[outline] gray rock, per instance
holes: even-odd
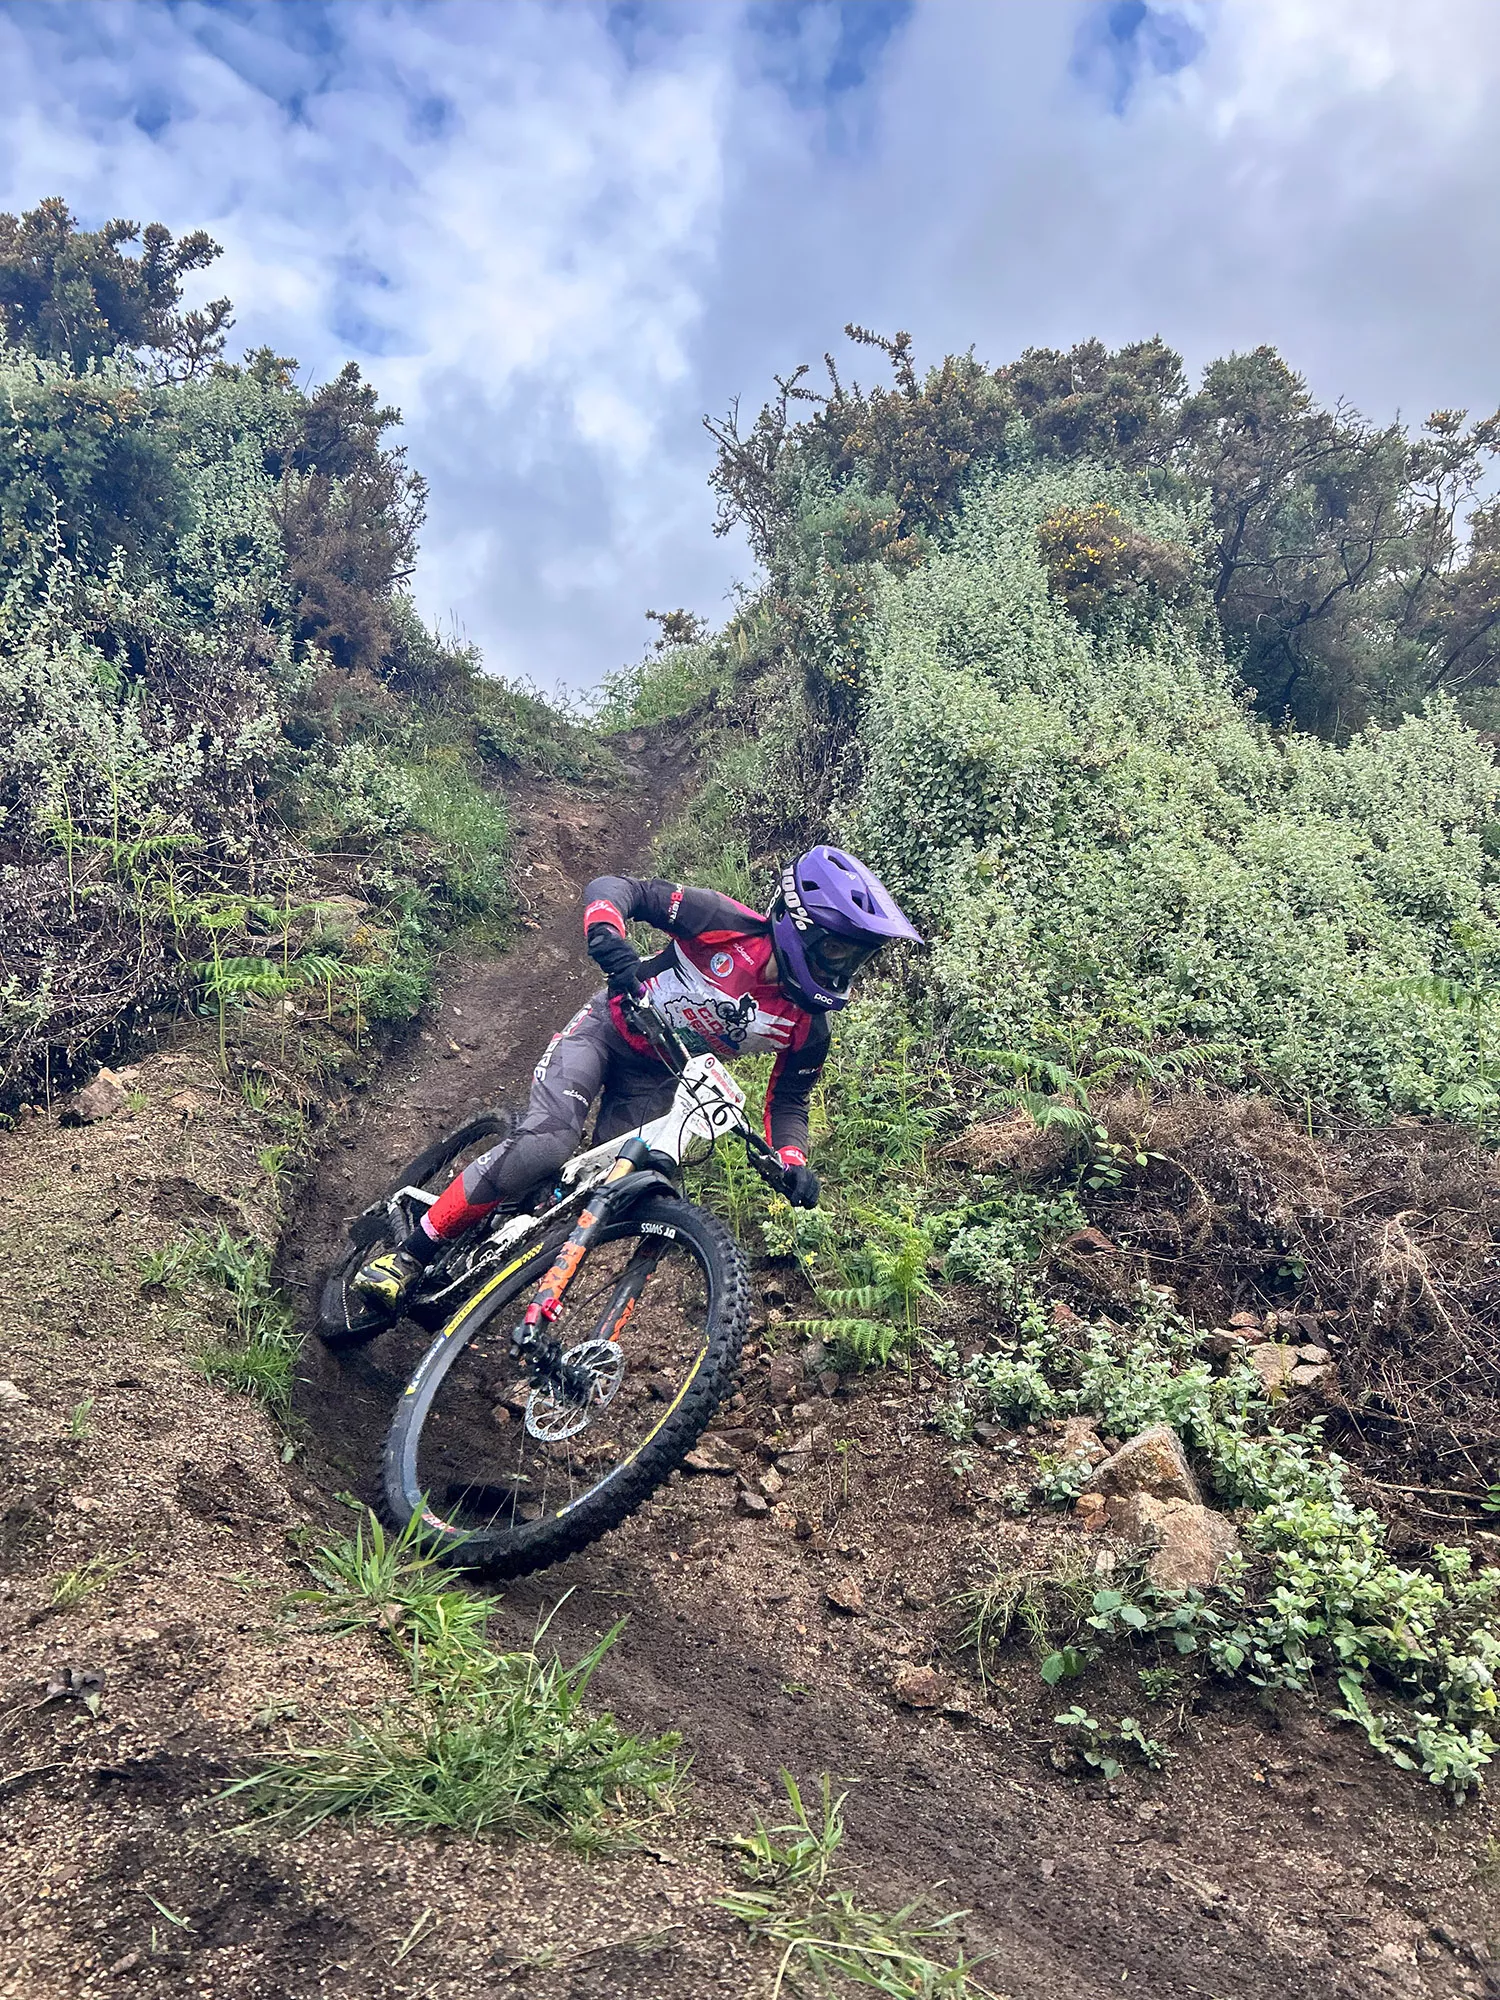
[[[1272,1394],[1285,1388],[1298,1364],[1297,1350],[1281,1343],[1265,1342],[1252,1347],[1247,1358],[1251,1366],[1260,1377],[1267,1393]]]
[[[1145,1492],[1158,1499],[1177,1498],[1201,1506],[1201,1495],[1176,1433],[1167,1425],[1156,1425],[1124,1443],[1098,1467],[1091,1482],[1091,1490],[1111,1498]]]
[[[865,1608],[861,1589],[857,1580],[849,1574],[838,1578],[828,1586],[825,1595],[827,1603],[833,1608],[847,1615],[854,1616],[862,1614]]]
[[[1207,1589],[1216,1579],[1226,1559],[1238,1549],[1239,1539],[1233,1524],[1212,1509],[1177,1498],[1159,1499],[1141,1491],[1110,1503],[1110,1526],[1138,1545],[1155,1544],[1146,1566],[1149,1578],[1162,1589]]]
[[[1299,1388],[1306,1388],[1328,1383],[1334,1373],[1330,1366],[1302,1363],[1293,1369],[1288,1379],[1291,1386]]]
[[[65,1102],[58,1113],[62,1125],[88,1125],[116,1115],[126,1107],[126,1095],[119,1085],[100,1076]]]

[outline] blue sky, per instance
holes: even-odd
[[[1330,397],[1343,392],[1375,417],[1498,403],[1500,8],[1485,0],[779,0],[0,0],[0,209],[61,192],[89,224],[115,214],[212,230],[227,252],[201,289],[235,297],[237,346],[271,342],[318,380],[352,356],[406,413],[410,455],[433,484],[418,594],[424,612],[477,640],[496,669],[581,686],[641,651],[646,606],[722,614],[745,554],[712,536],[703,412],[759,402],[773,374],[839,345],[845,321],[913,332],[923,360],[968,345],[997,362],[1032,344],[1165,335],[1197,366],[1225,350],[1272,340]]]

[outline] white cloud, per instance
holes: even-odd
[[[740,554],[710,537],[709,448],[697,419],[741,392],[752,409],[779,370],[837,343],[845,319],[914,330],[924,357],[973,342],[989,359],[1098,332],[1112,342],[1159,330],[1198,364],[1227,348],[1275,340],[1327,396],[1346,391],[1376,416],[1500,400],[1494,356],[1500,9],[1473,0],[1179,0],[1132,49],[1109,40],[1109,15],[1075,0],[923,0],[878,52],[890,15],[866,0],[851,9],[564,5],[247,0],[229,8],[73,0],[68,7],[0,9],[0,207],[62,191],[90,221],[117,212],[213,229],[227,247],[208,284],[236,297],[240,337],[294,353],[320,377],[352,354],[408,416],[408,442],[434,493],[418,589],[432,615],[454,616],[496,667],[587,681],[637,648],[645,604],[717,609]],[[866,42],[862,83],[849,37]],[[1098,60],[1077,63],[1080,31]]]

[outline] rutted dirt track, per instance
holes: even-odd
[[[943,1442],[924,1429],[923,1386],[888,1377],[844,1385],[830,1403],[811,1386],[772,1385],[767,1355],[751,1352],[743,1405],[718,1419],[726,1463],[758,1468],[757,1445],[816,1421],[833,1447],[785,1495],[803,1514],[802,1539],[736,1510],[734,1478],[701,1477],[675,1485],[622,1532],[551,1573],[506,1588],[503,1619],[518,1640],[568,1591],[552,1629],[566,1653],[629,1610],[629,1629],[595,1686],[633,1726],[682,1729],[696,1778],[689,1845],[773,1809],[778,1767],[849,1783],[850,1855],[868,1892],[903,1899],[941,1880],[943,1907],[968,1906],[967,1944],[996,1952],[986,1983],[1019,1999],[1142,1991],[1158,1996],[1401,1996],[1500,1993],[1487,1968],[1496,1905],[1474,1864],[1490,1822],[1486,1807],[1459,1813],[1291,1702],[1267,1710],[1209,1696],[1204,1713],[1184,1715],[1169,1776],[1084,1787],[1049,1764],[1051,1694],[995,1704],[953,1670],[949,1597],[984,1538],[1010,1533],[982,1484],[963,1498],[943,1468]],[[450,986],[432,1029],[388,1070],[334,1150],[298,1236],[289,1271],[310,1283],[352,1213],[429,1137],[479,1104],[517,1102],[545,1038],[593,986],[578,936],[578,889],[600,868],[640,865],[651,819],[555,797],[537,803],[527,829],[536,930],[512,958],[471,969]],[[300,1411],[321,1441],[327,1483],[375,1498],[374,1469],[390,1405],[416,1348],[395,1335],[342,1363],[312,1352]],[[757,1974],[727,1962],[722,1921],[699,1906],[638,1988],[621,1969],[576,1967],[557,1993],[753,1991]],[[944,1676],[944,1707],[925,1714],[899,1704],[890,1687],[902,1664],[935,1661]],[[826,1602],[828,1585],[852,1576],[865,1609],[852,1618]]]
[[[218,1077],[202,1025],[186,1023],[140,1057],[129,1113],[80,1131],[41,1118],[0,1139],[0,1254],[11,1304],[0,1421],[0,1789],[9,1838],[0,1845],[0,1992],[9,2000],[79,2000],[118,1993],[227,1999],[675,2000],[764,1994],[767,1962],[713,1905],[726,1876],[720,1838],[775,1810],[779,1767],[849,1785],[849,1864],[868,1898],[896,1902],[939,1882],[938,1907],[968,1907],[967,1948],[995,1952],[983,1982],[1016,2000],[1085,2000],[1122,1991],[1235,2000],[1408,2000],[1500,1993],[1488,1965],[1500,1938],[1490,1803],[1455,1809],[1292,1701],[1267,1709],[1211,1689],[1182,1709],[1142,1709],[1131,1661],[1098,1667],[1072,1688],[1097,1712],[1142,1714],[1178,1755],[1166,1775],[1083,1782],[1052,1767],[1054,1694],[1019,1648],[989,1695],[964,1669],[952,1599],[983,1552],[1076,1534],[1067,1521],[1015,1521],[1001,1501],[1011,1439],[991,1437],[970,1477],[954,1480],[923,1382],[889,1374],[824,1389],[755,1341],[740,1403],[716,1423],[726,1474],[677,1481],[623,1531],[553,1572],[504,1589],[501,1624],[518,1641],[568,1591],[551,1632],[570,1656],[628,1610],[628,1628],[594,1687],[634,1727],[681,1730],[696,1782],[680,1815],[653,1828],[643,1853],[608,1859],[327,1828],[297,1843],[238,1833],[214,1793],[280,1738],[308,1739],[345,1706],[370,1715],[402,1685],[371,1641],[288,1625],[274,1607],[301,1580],[287,1531],[344,1516],[339,1491],[374,1498],[379,1442],[415,1346],[398,1333],[341,1362],[308,1341],[297,1406],[310,1442],[289,1465],[277,1430],[252,1403],[201,1382],[183,1358],[201,1332],[188,1303],[138,1288],[137,1254],[196,1222],[266,1230],[254,1157],[265,1127]],[[515,1102],[547,1037],[594,984],[578,938],[578,889],[603,866],[636,866],[691,781],[687,755],[644,741],[633,785],[604,797],[540,789],[516,805],[529,929],[508,957],[452,968],[440,1009],[349,1102],[286,1238],[283,1277],[306,1288],[337,1244],[344,1222],[424,1141],[480,1104]],[[789,1475],[780,1519],[739,1512],[736,1474],[765,1477],[765,1449],[809,1428],[823,1432],[806,1470]],[[56,1576],[91,1557],[117,1564],[74,1609],[51,1607]],[[933,1708],[903,1706],[892,1687],[905,1668],[935,1667]]]

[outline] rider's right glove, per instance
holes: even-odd
[[[642,991],[642,961],[630,942],[606,923],[591,926],[587,935],[587,947],[591,956],[607,976],[609,993],[613,997],[637,997]]]
[[[817,1207],[820,1194],[820,1181],[818,1175],[806,1164],[788,1164],[783,1169],[783,1190],[788,1201],[795,1206],[810,1208]]]

